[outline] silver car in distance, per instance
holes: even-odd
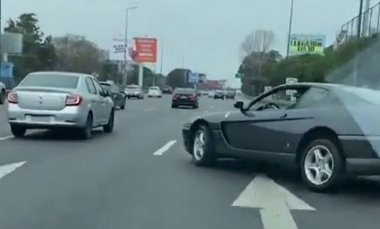
[[[16,137],[23,137],[28,129],[53,129],[68,128],[74,130],[82,140],[91,138],[93,128],[102,126],[105,132],[109,133],[113,131],[114,121],[114,105],[112,100],[102,88],[96,78],[91,75],[78,73],[60,72],[34,72],[29,74],[21,81],[19,85],[8,94],[8,119],[12,133]]]

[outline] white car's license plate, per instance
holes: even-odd
[[[182,96],[179,98],[183,99],[187,99],[187,96]]]
[[[52,116],[35,116],[29,115],[31,116],[27,116],[27,119],[31,121],[38,122],[50,122],[54,119],[53,118]]]

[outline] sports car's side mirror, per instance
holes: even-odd
[[[237,101],[234,105],[234,108],[241,109],[243,108],[244,104],[245,103],[241,101]]]

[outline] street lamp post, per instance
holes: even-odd
[[[134,7],[130,7],[125,10],[125,26],[124,43],[124,65],[122,83],[123,86],[126,86],[127,82],[127,65],[128,67],[127,58],[128,38],[128,23],[129,11],[136,9],[137,9],[137,6],[132,6]]]
[[[287,45],[286,58],[290,57],[289,56],[290,48],[290,42],[292,29],[293,17],[294,0],[291,0],[290,14],[289,19],[288,36],[287,41]]]

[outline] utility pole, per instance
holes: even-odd
[[[363,8],[364,0],[360,0],[359,8],[358,19],[357,34],[357,38],[360,39],[362,34],[361,35],[362,27],[362,20]],[[352,79],[353,86],[356,86],[357,84],[358,66],[359,68],[358,59],[356,56],[354,60],[354,64],[353,81]],[[358,52],[360,51],[358,50],[357,50]]]
[[[358,19],[357,33],[357,37],[359,38],[361,37],[362,25],[362,20],[363,8],[364,0],[360,0],[359,10]]]
[[[370,29],[372,29],[368,26],[370,26],[370,16],[369,12],[370,6],[370,0],[366,0],[365,2],[364,9],[365,15],[363,17],[363,26],[364,26],[362,30],[362,36],[370,35]]]
[[[291,0],[290,14],[289,19],[288,36],[287,41],[287,45],[286,58],[290,57],[289,56],[290,48],[290,42],[292,30],[293,16],[294,0]]]
[[[137,6],[133,6],[135,7],[130,7],[125,10],[125,26],[124,43],[124,61],[123,72],[122,85],[125,86],[126,86],[127,82],[127,76],[128,70],[127,72],[128,66],[127,56],[128,48],[128,25],[129,11],[136,9],[137,9]]]

